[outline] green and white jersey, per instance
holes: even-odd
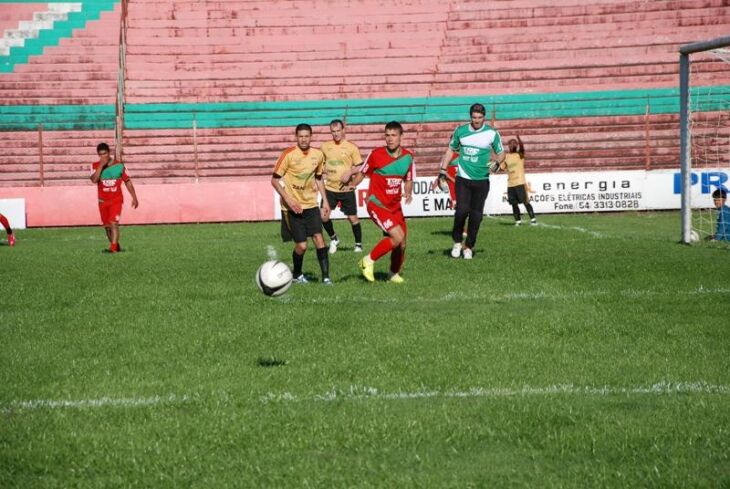
[[[456,128],[451,139],[449,146],[451,150],[459,152],[457,176],[471,180],[484,180],[489,178],[489,163],[492,149],[497,155],[504,151],[499,133],[494,129],[485,124],[479,129],[474,130],[469,122]]]

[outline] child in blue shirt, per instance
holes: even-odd
[[[714,205],[718,212],[716,233],[708,238],[712,240],[725,241],[730,241],[730,207],[726,206],[727,190],[718,188],[712,194]]]

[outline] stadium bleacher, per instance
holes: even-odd
[[[326,122],[338,116],[347,119],[350,137],[365,151],[381,143],[382,124],[392,119],[403,121],[407,130],[405,144],[415,149],[420,175],[433,173],[455,124],[466,120],[471,101],[486,103],[489,118],[507,139],[519,132],[529,151],[528,167],[542,171],[601,169],[674,168],[678,166],[677,47],[685,42],[727,34],[730,23],[730,1],[720,0],[653,2],[556,0],[540,2],[523,0],[483,1],[395,0],[384,11],[378,0],[359,0],[340,7],[324,0],[301,2],[292,0],[207,2],[162,0],[126,2],[127,20],[124,83],[120,85],[120,28],[124,12],[119,0],[90,0],[23,46],[10,47],[0,64],[0,187],[41,186],[58,185],[86,184],[87,168],[98,140],[114,141],[119,87],[123,87],[123,157],[140,184],[238,180],[268,174],[281,148],[293,144],[292,127],[303,120],[315,126],[315,143],[327,140]],[[0,2],[0,26],[7,32],[48,4],[11,4]],[[729,85],[726,64],[706,60],[696,83]]]

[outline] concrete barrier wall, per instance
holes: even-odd
[[[169,185],[161,184],[139,184],[135,186],[140,204],[138,209],[131,209],[131,199],[125,189],[125,201],[122,219],[123,224],[185,223],[271,220],[274,214],[273,190],[267,177],[237,182],[199,183]],[[88,186],[28,187],[10,187],[2,189],[2,198],[24,198],[26,206],[26,225],[30,227],[100,225],[97,203],[96,186],[89,182]]]

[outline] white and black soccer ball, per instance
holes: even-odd
[[[445,175],[439,175],[439,177],[437,181],[437,185],[440,191],[444,193],[449,193],[450,191],[448,183],[448,181]]]
[[[270,260],[262,264],[258,269],[255,276],[255,281],[258,288],[267,296],[279,296],[285,293],[291,286],[293,277],[290,268],[284,262],[277,260]]]
[[[700,236],[698,232],[696,230],[692,229],[690,233],[690,242],[696,242],[700,241]]]

